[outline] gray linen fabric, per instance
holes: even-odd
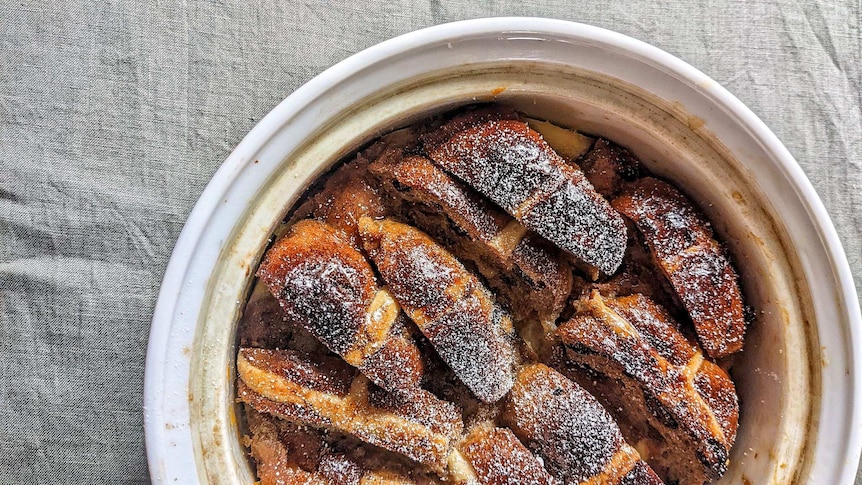
[[[453,20],[500,15],[544,16],[579,21],[612,29],[652,43],[688,61],[731,90],[770,126],[796,157],[822,197],[844,243],[859,285],[862,268],[862,32],[862,5],[857,1],[727,1],[705,0],[608,2],[589,0],[566,4],[552,0],[450,2],[389,0],[274,2],[269,0],[200,2],[50,1],[0,1],[0,371],[0,483],[147,483],[141,412],[143,368],[150,320],[162,273],[185,218],[210,177],[240,139],[279,101],[325,68],[363,48],[408,31]]]

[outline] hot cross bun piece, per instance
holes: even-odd
[[[271,414],[296,423],[346,433],[366,442],[408,457],[436,471],[444,471],[454,441],[460,436],[463,426],[459,412],[453,404],[440,400],[425,390],[417,388],[393,392],[389,392],[375,386],[340,359],[318,356],[313,362],[306,356],[293,351],[244,348],[237,353],[238,397],[258,411]]]
[[[372,449],[359,450],[348,443],[333,442],[318,430],[294,424],[246,407],[247,423],[251,436],[244,439],[255,462],[260,485],[357,485],[361,484],[414,485],[438,483],[434,478],[409,469],[400,463],[392,463],[391,459]]]
[[[279,302],[287,317],[305,328],[314,335],[328,348],[359,369],[375,383],[389,390],[416,387],[422,375],[422,362],[418,349],[406,330],[399,306],[386,289],[378,287],[373,270],[364,256],[349,243],[343,233],[322,222],[314,220],[303,220],[293,226],[287,236],[277,241],[266,254],[258,272],[259,277]]]
[[[557,480],[565,484],[605,484],[658,485],[663,483],[650,467],[640,459],[637,451],[626,443],[616,423],[598,401],[584,389],[561,374],[542,364],[531,364],[521,368],[511,392],[507,399],[502,419],[526,446],[542,458],[546,469]]]
[[[461,113],[457,113],[447,120],[431,124],[420,136],[421,143],[426,148],[439,146],[447,142],[455,135],[460,132],[479,124],[495,121],[510,120],[521,120],[521,115],[516,111],[508,107],[500,105],[476,105]]]
[[[632,221],[643,235],[657,264],[669,281],[692,320],[700,342],[707,354],[713,358],[725,357],[742,349],[746,327],[742,297],[737,274],[718,242],[714,239],[710,224],[685,195],[667,183],[651,177],[644,177],[626,186],[619,197],[613,200],[613,206]]]
[[[552,325],[562,310],[572,287],[571,269],[549,243],[498,208],[468,186],[448,174],[426,158],[415,155],[404,155],[401,150],[392,149],[384,152],[368,169],[377,175],[393,196],[406,202],[421,204],[425,209],[442,213],[475,243],[467,248],[468,257],[479,257],[489,262],[487,270],[482,263],[476,266],[492,282],[497,274],[511,275],[507,282],[498,285],[509,299],[511,306],[530,310],[547,326]]]
[[[637,295],[614,299],[604,299],[596,292],[578,304],[580,312],[556,331],[566,349],[566,355],[574,362],[605,375],[619,383],[626,398],[618,401],[625,410],[629,421],[645,421],[662,436],[664,443],[652,444],[657,450],[650,458],[667,470],[670,478],[686,483],[700,483],[720,477],[727,469],[729,453],[735,439],[739,409],[734,385],[725,371],[703,357],[700,351],[683,336],[665,311],[647,298]]]
[[[483,194],[522,223],[587,265],[595,267],[607,274],[613,273],[621,263],[626,247],[626,228],[621,216],[600,196],[578,168],[568,164],[527,124],[516,120],[504,119],[478,123],[460,130],[445,126],[441,129],[444,133],[455,132],[452,136],[436,145],[431,142],[426,143],[425,150],[433,161]]]
[[[362,217],[359,222],[360,235],[366,251],[397,301],[463,383],[483,402],[495,402],[508,392],[512,385],[518,358],[515,347],[514,330],[510,316],[496,303],[493,296],[478,279],[447,251],[418,229],[390,219],[376,220]]]
[[[511,430],[495,426],[489,422],[484,422],[473,427],[457,445],[457,449],[464,460],[461,466],[450,461],[450,471],[454,468],[461,470],[462,481],[487,485],[553,485],[557,483],[534,454],[521,443]]]
[[[420,389],[393,393],[375,387],[353,369],[336,358],[310,360],[298,352],[243,348],[237,355],[239,398],[253,408],[255,414],[249,416],[249,425],[253,434],[252,453],[258,463],[259,476],[266,482],[270,470],[289,470],[285,476],[297,477],[283,483],[314,483],[327,477],[327,466],[343,465],[346,473],[366,478],[389,476],[393,483],[415,483],[421,471],[415,469],[410,482],[404,472],[369,468],[368,463],[357,463],[349,457],[325,456],[320,441],[324,435],[313,428],[346,433],[368,443],[405,456],[424,465],[452,484],[554,483],[537,458],[507,429],[494,427],[490,422],[475,426],[462,437],[462,423],[455,406]],[[272,436],[274,426],[281,430],[277,437]],[[287,421],[274,420],[274,415]]]

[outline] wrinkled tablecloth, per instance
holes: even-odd
[[[859,286],[862,274],[862,5],[859,1],[735,1],[704,0],[608,2],[592,0],[567,3],[554,0],[484,1],[453,3],[436,0],[179,1],[4,1],[0,2],[0,370],[0,483],[144,483],[149,481],[144,447],[142,400],[145,351],[152,312],[165,266],[187,215],[213,173],[240,140],[279,101],[327,67],[368,46],[415,29],[459,19],[508,15],[543,16],[583,22],[615,30],[656,45],[692,64],[728,88],[765,121],[792,152],[820,194],[840,234]]]

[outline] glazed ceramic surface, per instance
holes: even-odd
[[[727,91],[689,65],[649,45],[603,29],[548,19],[501,18],[466,21],[422,30],[379,44],[330,68],[288,97],[257,125],[226,160],[200,198],[178,240],[164,278],[151,329],[145,381],[145,421],[151,477],[155,483],[254,483],[253,474],[239,439],[241,422],[234,399],[236,325],[258,263],[273,231],[307,186],[336,162],[383,132],[462,104],[493,100],[509,104],[530,115],[611,139],[632,149],[653,171],[677,183],[703,207],[726,242],[741,274],[746,295],[756,314],[743,354],[732,372],[741,398],[741,422],[729,472],[719,483],[852,483],[860,452],[859,309],[847,262],[825,209],[795,161],[767,127]]]

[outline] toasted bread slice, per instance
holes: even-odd
[[[389,150],[369,166],[369,170],[376,174],[392,196],[403,201],[408,211],[412,211],[412,204],[418,204],[427,212],[441,212],[462,232],[450,231],[445,235],[457,241],[464,233],[473,244],[449,245],[465,248],[457,254],[474,262],[493,288],[501,293],[519,320],[537,319],[546,327],[552,327],[563,308],[572,287],[571,269],[556,248],[521,224],[464,183],[454,178],[426,158],[419,156],[404,156],[399,150]],[[422,230],[439,231],[441,226],[450,226],[437,220],[428,220]],[[416,222],[420,224],[427,219],[416,216]]]
[[[713,233],[709,223],[685,195],[667,183],[647,176],[634,182],[625,188],[620,196],[613,200],[613,207],[632,220],[644,237],[657,264],[668,279],[692,320],[701,345],[711,358],[725,357],[742,349],[746,327],[742,297],[737,274],[718,242],[713,237]]]
[[[406,313],[415,323],[462,382],[483,402],[496,402],[511,388],[517,357],[514,341],[514,330],[510,316],[497,305],[492,295],[477,278],[447,251],[419,230],[408,225],[387,219],[379,220],[364,218],[360,220],[360,233],[364,246],[390,290]]]
[[[482,123],[457,132],[446,141],[436,146],[426,146],[427,153],[433,161],[489,198],[518,220],[579,260],[608,274],[613,273],[622,261],[626,243],[626,229],[622,219],[595,190],[580,170],[568,164],[545,143],[541,136],[522,122],[513,120],[501,120]]]
[[[447,459],[455,440],[461,433],[463,426],[458,410],[452,404],[438,399],[428,392],[418,388],[397,392],[389,392],[371,384],[362,376],[357,376],[355,370],[336,358],[320,359],[318,363],[309,361],[306,356],[290,351],[242,348],[237,355],[238,385],[239,398],[257,410],[300,424],[346,433],[374,445],[406,456],[439,472],[445,470]]]
[[[293,226],[287,236],[277,241],[266,254],[258,272],[260,278],[279,302],[288,318],[301,325],[318,338],[328,348],[359,369],[378,385],[391,390],[417,386],[422,374],[422,364],[419,352],[403,325],[399,307],[387,290],[378,288],[373,270],[365,257],[346,240],[343,233],[322,222],[314,220],[303,220]]]
[[[483,422],[473,427],[456,447],[471,468],[475,482],[484,485],[519,485],[523,484],[540,485],[552,485],[556,483],[534,454],[521,443],[510,429],[497,427],[489,422]]]
[[[542,364],[530,364],[520,370],[515,384],[507,400],[503,420],[526,446],[543,458],[546,469],[558,480],[564,483],[624,484],[633,483],[658,485],[662,483],[658,477],[640,458],[637,451],[626,443],[616,423],[598,401],[584,389],[557,372]]]
[[[669,478],[686,483],[699,483],[720,477],[727,469],[729,453],[735,439],[739,409],[733,383],[722,369],[704,358],[700,351],[684,338],[662,308],[640,295],[605,300],[596,291],[590,298],[579,303],[580,312],[558,329],[557,334],[566,347],[568,359],[602,374],[621,385],[626,398],[614,403],[622,406],[630,422],[646,422],[662,436],[663,440],[651,454],[661,471],[667,468]]]
[[[366,446],[359,446],[343,438],[333,439],[321,431],[289,422],[247,407],[246,416],[250,435],[244,439],[255,462],[261,485],[348,485],[361,484],[394,485],[398,484],[413,485],[439,483],[434,477],[426,475],[417,470],[410,470],[405,464],[391,460],[393,456],[381,450]]]

